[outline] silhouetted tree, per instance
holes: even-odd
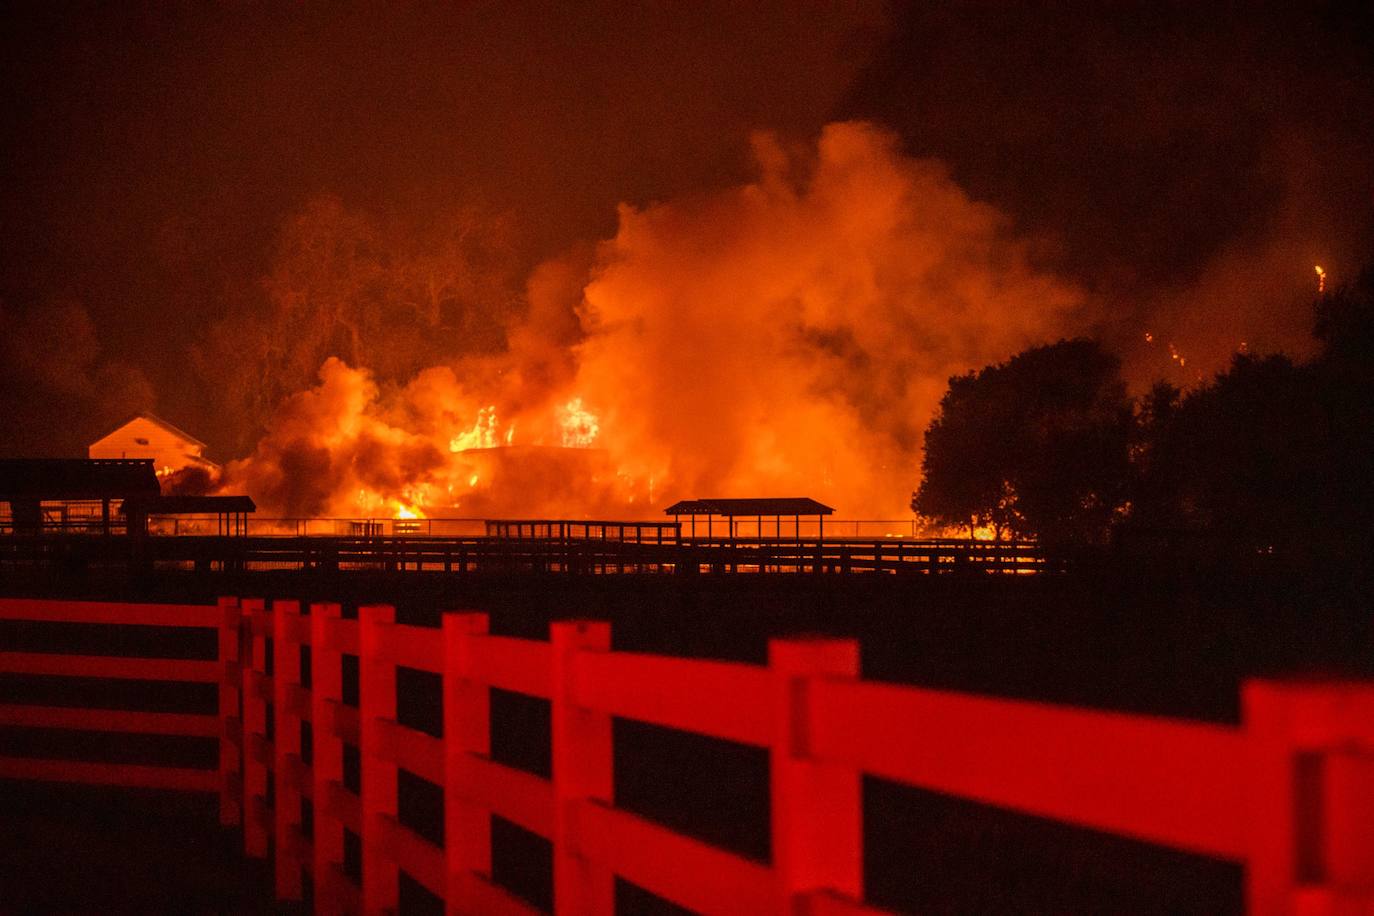
[[[927,431],[920,489],[912,498],[913,511],[951,526],[992,526],[995,532],[1038,537],[1051,544],[1096,543],[1104,540],[1127,492],[1132,408],[1121,379],[1119,362],[1092,340],[1074,339],[1026,350],[1004,363],[951,379],[938,414]]]
[[[1374,368],[1374,313],[1374,260],[1370,261],[1353,283],[1342,285],[1330,293],[1319,297],[1315,305],[1314,335],[1324,346],[1318,361],[1351,372],[1368,377]]]
[[[1329,425],[1329,463],[1325,485],[1328,504],[1335,507],[1329,523],[1364,536],[1367,543],[1374,524],[1374,334],[1374,258],[1352,284],[1342,286],[1318,302],[1315,331],[1324,351],[1311,367]]]
[[[1334,545],[1367,538],[1374,516],[1370,477],[1374,474],[1374,369],[1369,356],[1374,345],[1374,269],[1368,269],[1354,282],[1317,299],[1314,332],[1324,347],[1313,361],[1299,365],[1281,355],[1257,356],[1241,354],[1210,384],[1183,395],[1162,385],[1141,401],[1137,444],[1133,451],[1134,478],[1128,527],[1145,531],[1189,531],[1220,536],[1228,542],[1267,550],[1275,547],[1330,550]]]
[[[914,512],[948,525],[992,528],[1000,539],[1003,533],[1021,531],[1024,525],[1015,508],[1003,454],[1006,433],[1014,421],[1011,403],[999,378],[972,373],[951,378],[948,391],[942,399],[939,413],[926,432],[921,486],[911,500]]]
[[[1183,398],[1182,390],[1167,381],[1159,381],[1138,401],[1130,451],[1131,471],[1127,524],[1150,532],[1178,532],[1188,528],[1191,506],[1186,495],[1188,487],[1183,477],[1184,468],[1177,455],[1176,422]]]
[[[1175,505],[1166,508],[1186,526],[1222,535],[1229,539],[1265,547],[1311,529],[1318,522],[1328,453],[1327,428],[1311,371],[1282,356],[1237,355],[1228,371],[1218,376],[1214,384],[1188,394],[1165,426],[1157,431],[1161,460],[1145,478],[1173,477]]]

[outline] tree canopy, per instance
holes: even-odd
[[[1374,269],[1368,269],[1354,282],[1321,297],[1316,301],[1314,333],[1323,346],[1317,358],[1299,365],[1282,355],[1255,356],[1241,353],[1212,383],[1183,394],[1175,391],[1167,406],[1147,399],[1139,434],[1142,444],[1128,525],[1132,527],[1209,533],[1266,550],[1279,546],[1332,541],[1368,531],[1374,519],[1370,477],[1374,477],[1374,376],[1370,356],[1374,339]]]
[[[463,210],[421,226],[389,220],[346,207],[337,197],[312,198],[284,227],[278,239],[271,273],[263,280],[261,298],[241,303],[210,330],[194,361],[208,396],[218,403],[235,450],[247,448],[260,436],[262,424],[285,398],[312,385],[326,358],[337,357],[352,365],[366,365],[381,384],[401,384],[426,367],[449,364],[464,356],[499,352],[506,346],[505,329],[518,305],[505,222]]]
[[[1127,488],[1132,410],[1117,360],[1093,341],[1081,338],[1029,349],[1002,363],[954,378],[926,435],[921,484],[911,503],[917,513],[947,525],[992,528],[995,532],[1053,540],[1096,542],[1103,539]]]
[[[1245,549],[1332,552],[1338,544],[1368,543],[1374,522],[1374,261],[1355,281],[1318,297],[1314,307],[1314,332],[1322,351],[1305,364],[1282,355],[1239,354],[1212,382],[1184,392],[1162,381],[1134,402],[1127,397],[1116,360],[1092,340],[1078,339],[1032,348],[1003,363],[953,378],[927,433],[921,483],[912,500],[912,510],[939,523],[1063,544],[1100,543],[1115,531],[1152,534],[1212,536]]]

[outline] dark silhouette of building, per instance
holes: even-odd
[[[0,463],[0,529],[19,534],[64,533],[109,535],[120,527],[118,513],[127,499],[139,497],[156,497],[161,491],[151,459],[2,459]]]

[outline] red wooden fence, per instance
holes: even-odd
[[[244,849],[251,855],[275,855],[276,891],[283,899],[299,899],[305,871],[315,886],[316,912],[382,913],[398,906],[400,870],[445,900],[449,913],[531,913],[533,908],[492,881],[492,813],[553,841],[554,903],[557,914],[598,914],[612,911],[615,875],[700,913],[874,913],[863,901],[861,774],[870,775],[1244,864],[1247,910],[1257,913],[1362,913],[1374,908],[1374,684],[1247,682],[1240,728],[1085,710],[858,680],[858,648],[851,640],[774,640],[765,666],[611,652],[608,624],[587,622],[554,623],[549,642],[488,635],[486,615],[460,612],[444,615],[443,631],[395,624],[391,607],[373,606],[342,620],[338,606],[318,603],[304,617],[296,602],[222,601],[220,609],[0,602],[0,617],[224,626],[221,659],[210,667],[147,667],[140,662],[113,676],[213,677],[222,684],[222,772],[209,778],[167,775],[161,785],[218,790],[231,821],[236,795],[229,783],[241,777],[245,802]],[[768,749],[771,769],[772,862],[759,862],[682,835],[614,805],[610,721],[617,716]],[[499,764],[490,757],[490,687],[550,700],[552,713],[552,780]],[[396,708],[397,665],[440,674],[443,686],[443,739],[400,725]],[[401,768],[444,788],[445,845],[442,848],[397,819],[397,773]],[[128,662],[0,654],[0,670],[90,674],[122,671]],[[117,768],[93,771],[56,762],[0,762],[2,774],[145,785]],[[248,652],[242,669],[244,743],[240,775],[233,694],[236,628],[241,615]],[[89,726],[121,729],[139,719],[82,719],[81,714],[5,711],[18,724],[60,722],[70,714]],[[360,658],[360,708],[344,703],[342,669],[344,655]],[[346,833],[361,839],[361,883],[345,875]],[[361,761],[361,792],[345,787],[345,747],[356,748]],[[1299,778],[1300,757],[1319,763],[1320,779]],[[302,684],[301,646],[310,646],[311,686]],[[310,802],[314,830],[301,824],[302,798]]]
[[[218,631],[217,659],[207,660],[81,655],[35,652],[0,651],[0,673],[46,676],[218,684],[218,714],[196,714],[24,705],[0,701],[0,725],[26,727],[219,738],[219,770],[0,756],[0,778],[70,782],[145,788],[219,792],[221,821],[226,825],[239,824],[241,791],[239,698],[242,676],[239,664],[239,603],[233,599],[222,600],[218,606],[207,606],[0,599],[0,620],[22,620],[46,623],[125,625],[211,629]]]

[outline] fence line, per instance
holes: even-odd
[[[336,573],[358,571],[443,574],[688,574],[711,573],[941,574],[964,573],[1030,574],[1058,570],[1062,563],[1049,561],[1035,543],[948,539],[920,540],[901,538],[761,538],[705,536],[668,542],[570,537],[447,537],[412,535],[360,536],[286,536],[101,538],[18,535],[0,536],[0,573],[100,567],[157,570],[240,571],[307,570]]]
[[[773,640],[765,667],[611,651],[609,624],[583,621],[553,624],[548,642],[491,635],[483,613],[446,613],[441,630],[397,625],[391,606],[363,606],[357,620],[343,620],[339,606],[223,599],[219,608],[190,609],[188,619],[219,622],[222,671],[221,689],[221,771],[176,785],[179,776],[158,776],[162,786],[219,791],[226,823],[238,817],[232,781],[241,779],[245,852],[274,856],[276,894],[286,901],[303,897],[303,872],[312,876],[317,912],[380,913],[397,908],[401,871],[444,900],[449,913],[533,913],[535,908],[492,881],[491,818],[494,814],[553,842],[554,908],[559,915],[610,913],[617,875],[682,906],[705,913],[878,913],[863,897],[861,775],[867,774],[1239,863],[1245,868],[1247,910],[1257,913],[1352,913],[1374,905],[1374,684],[1246,682],[1241,727],[1210,725],[862,681],[855,642],[827,639]],[[618,716],[768,749],[772,855],[765,863],[693,839],[614,805],[610,723]],[[547,780],[491,759],[491,687],[550,701],[552,778]],[[438,674],[442,685],[442,739],[399,723],[396,701],[398,665]],[[444,788],[444,844],[436,844],[400,822],[396,788],[403,769]],[[2,759],[0,775],[142,785],[149,776],[136,768]],[[0,602],[0,618],[139,622],[139,606],[69,607]],[[5,722],[52,727],[100,722],[69,711],[67,719],[5,706]],[[359,658],[359,707],[345,698],[343,668],[346,656]],[[208,729],[205,721],[147,718],[147,727]],[[241,695],[243,742],[237,742],[236,701]],[[245,664],[235,664],[241,620]],[[145,610],[143,619],[167,620],[170,612]],[[111,731],[140,723],[114,716]]]

